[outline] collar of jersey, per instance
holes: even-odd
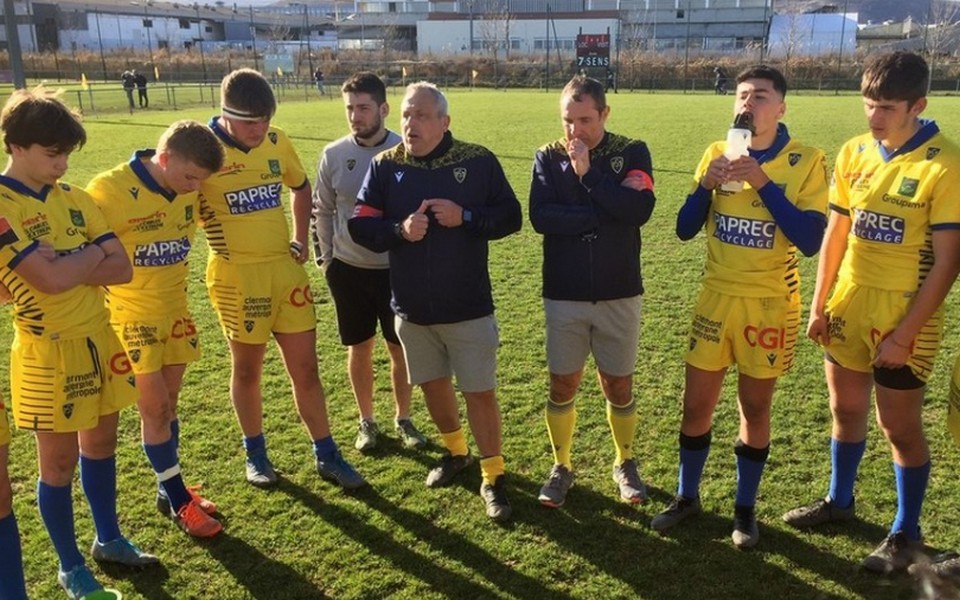
[[[233,139],[219,124],[219,116],[212,116],[208,124],[208,125],[218,138],[226,145],[239,150],[245,153],[249,153],[251,149]]]
[[[372,146],[366,146],[360,143],[356,135],[351,136],[355,145],[362,148],[369,149],[373,149],[381,147],[385,145],[390,138],[392,133],[389,129],[386,128],[384,138]]]
[[[35,192],[18,180],[7,176],[0,175],[0,183],[19,193],[36,199],[45,202],[47,196],[52,188],[52,185],[46,185],[42,187],[39,193]]]
[[[778,123],[777,133],[771,146],[766,149],[756,151],[748,148],[749,155],[757,160],[758,164],[763,164],[776,157],[790,141],[789,133],[786,125],[782,123]]]
[[[141,159],[153,157],[157,151],[153,149],[142,149],[134,152],[130,160],[129,164],[133,172],[149,190],[162,196],[168,201],[172,201],[176,198],[176,194],[165,189],[155,180]]]
[[[883,146],[879,140],[875,142],[881,155],[885,162],[889,162],[897,156],[911,152],[919,147],[928,141],[939,132],[938,126],[934,120],[928,119],[919,119],[920,124],[920,128],[910,139],[894,152],[890,153]]]

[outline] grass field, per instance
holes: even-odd
[[[624,93],[611,96],[610,130],[647,140],[654,160],[658,205],[642,235],[646,297],[635,388],[641,422],[635,447],[653,498],[638,509],[619,503],[609,474],[613,451],[598,385],[588,377],[578,397],[579,419],[574,458],[579,478],[563,510],[542,509],[535,497],[553,461],[542,415],[547,383],[540,285],[540,240],[527,222],[520,233],[492,244],[491,271],[501,331],[499,384],[513,521],[503,528],[489,524],[476,493],[481,480],[475,469],[449,490],[426,490],[422,479],[441,452],[439,444],[424,452],[406,451],[392,438],[383,449],[365,457],[353,450],[356,416],[327,287],[314,269],[322,373],[334,432],[347,456],[373,485],[353,495],[318,480],[309,443],[297,418],[277,351],[270,349],[264,376],[265,425],[271,456],[285,477],[278,488],[263,492],[244,483],[240,434],[228,398],[229,360],[202,283],[205,245],[200,243],[192,262],[191,305],[202,333],[203,359],[189,368],[181,399],[182,457],[187,481],[200,483],[222,511],[225,533],[210,542],[191,541],[153,509],[155,481],[140,446],[136,412],[122,416],[118,462],[121,529],[164,561],[161,567],[140,572],[95,568],[102,582],[133,598],[487,598],[913,598],[916,592],[909,578],[879,579],[857,571],[858,562],[883,538],[896,509],[890,455],[880,433],[873,426],[858,485],[858,522],[809,534],[789,530],[778,518],[786,510],[825,493],[829,476],[829,416],[820,356],[812,343],[802,341],[793,371],[781,381],[775,399],[771,455],[758,504],[762,539],[755,551],[738,552],[729,540],[735,479],[733,447],[737,428],[734,389],[728,384],[716,418],[713,449],[702,487],[704,514],[666,538],[653,533],[648,521],[672,496],[676,488],[677,440],[688,316],[704,258],[704,236],[682,244],[674,236],[674,219],[704,146],[723,135],[731,116],[732,97]],[[449,94],[454,135],[489,146],[499,157],[522,204],[526,205],[533,150],[560,135],[556,93],[454,91]],[[950,310],[939,369],[930,384],[926,412],[934,464],[923,524],[927,542],[943,548],[960,546],[960,481],[954,474],[960,457],[944,429],[948,370],[960,346],[956,310]],[[87,121],[90,143],[72,158],[68,181],[84,185],[94,174],[128,158],[133,149],[152,146],[165,125],[179,117],[208,118],[209,109],[103,114]],[[28,587],[33,598],[61,598],[55,579],[56,558],[35,507],[36,469],[31,435],[15,431],[11,459],[15,509],[22,529]],[[795,138],[824,147],[832,159],[843,140],[864,128],[858,97],[790,96],[787,121]],[[323,145],[346,132],[339,102],[284,103],[274,122],[291,134],[305,164],[312,169]],[[948,132],[960,130],[960,99],[934,97],[927,112]],[[377,415],[383,424],[392,418],[384,350],[378,349]],[[74,490],[80,546],[88,547],[94,530],[78,484]],[[414,419],[438,441],[417,393]],[[803,260],[805,307],[811,291],[815,260]],[[9,325],[4,318],[1,342],[9,340]]]

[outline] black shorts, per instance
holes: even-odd
[[[394,328],[394,314],[390,306],[391,294],[388,269],[367,269],[355,267],[335,258],[324,273],[335,304],[340,338],[343,345],[350,346],[364,342],[375,335],[378,321],[384,338],[390,343],[401,344]]]

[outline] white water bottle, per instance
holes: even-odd
[[[728,160],[735,160],[743,156],[747,156],[749,147],[752,141],[753,124],[752,123],[752,113],[745,111],[737,116],[727,134],[724,155]],[[730,192],[738,192],[743,190],[743,181],[729,181],[720,185],[722,190]]]

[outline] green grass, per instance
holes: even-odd
[[[735,392],[729,381],[715,421],[713,450],[701,488],[705,513],[667,538],[653,533],[647,524],[675,492],[683,358],[689,316],[704,258],[704,237],[682,244],[673,233],[675,216],[705,145],[723,135],[731,116],[731,97],[623,93],[611,97],[610,130],[647,140],[653,155],[659,206],[643,230],[646,294],[635,389],[641,420],[635,448],[652,493],[652,502],[637,509],[618,503],[609,474],[613,453],[601,394],[593,377],[587,377],[578,398],[579,420],[574,455],[579,479],[562,511],[540,508],[535,496],[553,461],[542,415],[547,383],[540,285],[540,240],[527,223],[520,233],[492,244],[491,270],[501,329],[499,388],[514,522],[503,528],[489,524],[477,495],[480,474],[473,470],[451,489],[427,490],[422,479],[441,451],[409,452],[393,440],[372,456],[361,456],[352,449],[356,417],[328,290],[314,268],[321,366],[334,433],[348,457],[372,483],[371,489],[350,495],[319,480],[314,471],[310,445],[294,413],[289,388],[277,351],[271,347],[264,374],[265,426],[272,459],[285,475],[280,488],[262,492],[243,482],[243,450],[228,396],[229,359],[202,283],[205,246],[200,243],[192,262],[190,302],[201,330],[204,358],[189,368],[181,398],[183,468],[188,482],[201,482],[222,510],[226,533],[207,543],[188,539],[153,509],[154,479],[140,447],[136,411],[122,416],[118,462],[122,530],[163,559],[163,567],[139,572],[96,568],[104,584],[121,589],[127,598],[507,598],[910,598],[915,593],[908,579],[881,580],[856,571],[858,562],[885,534],[896,508],[888,447],[873,426],[858,485],[860,520],[848,527],[798,534],[778,520],[784,511],[825,493],[829,475],[829,415],[820,357],[812,343],[802,341],[793,371],[781,381],[775,398],[772,450],[758,505],[762,539],[755,552],[737,552],[729,539],[735,477],[732,448],[737,429]],[[454,135],[489,146],[500,158],[521,203],[525,206],[534,149],[560,135],[557,93],[454,91],[449,94]],[[960,546],[954,515],[960,506],[960,483],[953,474],[958,457],[944,426],[948,372],[958,346],[955,311],[951,310],[939,368],[929,388],[926,416],[935,464],[923,518],[927,541],[943,548]],[[102,113],[88,120],[89,145],[73,156],[67,180],[77,184],[127,158],[135,148],[151,146],[173,118],[208,118],[210,108],[178,112]],[[31,435],[15,431],[11,459],[15,506],[21,526],[31,598],[57,598],[56,558],[35,508],[36,469]],[[824,147],[832,158],[842,141],[865,128],[858,97],[790,96],[786,120],[795,138]],[[289,132],[310,171],[323,145],[346,132],[339,102],[282,102],[275,123]],[[393,416],[383,348],[377,350],[377,415],[384,424]],[[928,111],[948,133],[960,128],[960,101],[936,97]],[[92,524],[78,484],[74,491],[80,546],[91,542]],[[414,405],[414,419],[438,441],[418,393]],[[809,299],[815,260],[804,260],[804,296]]]

